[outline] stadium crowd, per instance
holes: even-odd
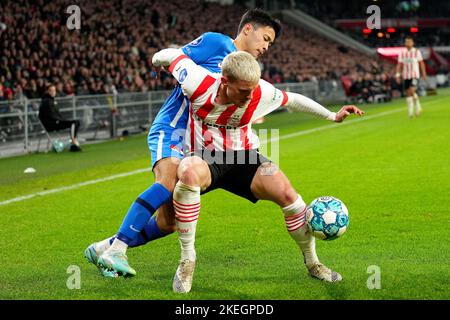
[[[166,73],[159,75],[152,69],[151,58],[156,51],[165,47],[182,45],[207,31],[221,32],[234,37],[240,17],[247,9],[238,5],[223,5],[198,0],[190,1],[182,0],[160,1],[134,0],[104,0],[85,2],[81,4],[81,30],[70,30],[65,26],[69,15],[65,10],[74,1],[60,0],[51,1],[5,0],[0,3],[0,100],[10,100],[25,96],[29,98],[41,98],[48,83],[55,83],[58,96],[110,93],[115,92],[144,92],[150,90],[171,89],[176,81]],[[374,58],[367,56],[296,27],[284,25],[281,37],[261,61],[264,78],[272,83],[314,81],[339,79],[344,75],[350,75],[355,80],[371,72]],[[386,72],[392,72],[392,67],[379,60],[378,65]]]

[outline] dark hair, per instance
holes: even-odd
[[[45,86],[47,92],[52,86],[54,86],[56,87],[57,86],[53,83],[49,83]]]
[[[254,8],[256,9],[251,9],[246,12],[242,17],[238,29],[238,34],[240,33],[245,25],[249,23],[255,28],[261,27],[261,26],[265,27],[267,26],[272,28],[275,32],[275,38],[278,38],[281,32],[281,24],[279,20],[273,17],[269,14],[263,10],[258,8]]]
[[[405,40],[409,40],[408,39],[415,41],[414,40],[413,36],[409,35],[405,37]]]

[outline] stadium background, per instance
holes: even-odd
[[[240,17],[248,7],[263,7],[282,19],[283,35],[261,60],[264,78],[283,89],[305,94],[336,110],[336,105],[352,102],[366,110],[368,122],[362,119],[337,128],[306,115],[279,113],[268,117],[258,128],[276,128],[280,130],[280,165],[307,200],[326,194],[332,194],[342,199],[350,209],[351,227],[345,237],[329,244],[318,243],[318,251],[323,260],[342,271],[348,282],[331,288],[308,278],[274,208],[266,204],[251,205],[221,191],[205,196],[204,216],[200,220],[198,245],[205,254],[195,280],[202,283],[189,299],[421,299],[448,298],[448,258],[440,253],[441,240],[447,233],[449,210],[443,199],[448,199],[448,109],[450,105],[448,72],[450,56],[450,5],[448,1],[220,1],[146,1],[142,0],[82,1],[7,0],[0,3],[0,157],[0,229],[5,238],[1,245],[3,273],[0,277],[0,299],[85,299],[108,298],[178,299],[169,291],[179,246],[174,235],[130,254],[132,264],[141,272],[134,281],[114,283],[103,279],[82,260],[82,251],[90,242],[114,234],[131,201],[152,182],[145,136],[152,120],[175,82],[167,73],[158,78],[151,65],[151,57],[158,49],[187,43],[206,31],[222,32],[234,37]],[[55,153],[37,118],[37,111],[45,85],[50,82],[57,84],[59,106],[67,116],[82,120],[81,134],[84,150],[81,154]],[[413,35],[425,58],[429,80],[418,87],[425,113],[421,118],[408,122],[402,89],[394,82],[396,47],[402,46],[405,35]],[[366,285],[369,265],[379,265],[383,273],[383,290],[370,290]],[[82,290],[69,290],[66,285],[69,265],[80,266],[82,273]],[[66,8],[74,3],[81,8],[81,30],[68,30]],[[381,30],[366,28],[367,7],[374,4],[381,8]],[[67,132],[50,136],[53,140],[66,138]],[[23,174],[27,167],[36,168],[36,174]],[[216,229],[225,230],[218,237]]]

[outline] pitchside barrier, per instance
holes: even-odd
[[[63,117],[69,119],[78,119],[81,123],[79,135],[81,142],[108,139],[126,135],[147,132],[157,113],[166,99],[170,95],[170,91],[151,91],[143,93],[125,93],[58,97],[54,99]],[[47,136],[38,117],[40,99],[28,99],[23,96],[19,99],[10,101],[0,101],[0,157],[5,156],[46,150],[40,146],[47,143]],[[313,99],[324,103],[328,101],[345,101],[345,96],[341,86],[337,81],[326,81],[312,82],[276,84],[276,86],[284,91],[301,93]]]

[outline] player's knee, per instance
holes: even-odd
[[[193,186],[198,186],[200,183],[199,166],[199,162],[195,158],[197,157],[188,157],[190,158],[185,158],[181,163],[178,169],[178,178],[182,183]]]
[[[172,161],[168,158],[158,161],[153,169],[155,177],[155,182],[162,184],[169,192],[173,192],[173,191],[178,180],[177,175],[177,171],[179,162]]]

